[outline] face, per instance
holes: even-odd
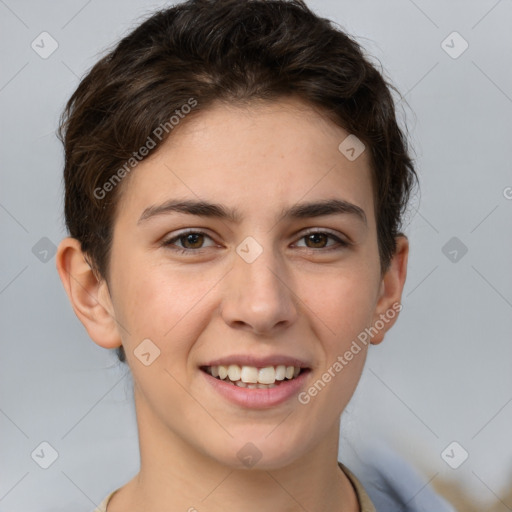
[[[133,378],[139,419],[158,426],[158,432],[232,467],[242,467],[244,450],[261,454],[260,467],[279,468],[313,449],[336,425],[360,378],[368,345],[357,341],[358,353],[352,343],[391,306],[383,296],[384,285],[380,270],[369,158],[366,151],[352,162],[337,149],[348,134],[296,99],[242,107],[217,105],[186,121],[157,152],[140,163],[124,185],[116,220],[111,254],[110,299]],[[219,380],[227,370],[229,379],[250,381],[244,385]],[[343,356],[352,349],[352,358]]]

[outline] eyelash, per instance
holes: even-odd
[[[190,234],[194,234],[203,235],[211,239],[213,239],[206,232],[191,229],[180,233],[172,238],[162,242],[162,246],[178,253],[192,256],[193,255],[201,254],[201,251],[208,248],[189,249],[177,247],[173,247],[174,242],[178,241],[182,238]],[[305,249],[316,252],[320,251],[327,252],[325,251],[337,250],[348,247],[350,243],[341,239],[329,231],[321,230],[312,230],[303,234],[298,240],[301,240],[312,234],[323,234],[334,240],[338,243],[338,246],[321,248],[311,248],[305,247]]]

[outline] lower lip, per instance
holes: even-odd
[[[263,409],[276,406],[288,400],[299,392],[303,386],[309,371],[304,371],[296,378],[289,380],[281,381],[282,383],[273,388],[261,389],[257,388],[255,389],[243,388],[233,384],[227,383],[210,375],[204,371],[200,370],[210,385],[219,393],[227,399],[237,405],[247,408]]]

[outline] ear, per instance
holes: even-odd
[[[382,279],[377,303],[372,324],[377,332],[372,336],[371,343],[375,345],[379,344],[384,338],[385,333],[393,326],[397,319],[401,308],[401,297],[406,278],[409,249],[408,239],[403,235],[396,237],[396,249],[389,266]]]
[[[90,265],[86,260],[79,241],[75,238],[67,237],[59,245],[56,257],[56,266],[60,277],[75,313],[86,329],[92,340],[100,346],[106,348],[114,348],[121,345],[121,340],[107,283],[105,279],[97,278]]]

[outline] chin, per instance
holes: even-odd
[[[304,450],[305,442],[296,442],[289,436],[283,435],[283,433],[269,433],[272,429],[265,428],[263,434],[256,436],[247,435],[247,433],[234,436],[229,442],[223,443],[219,450],[211,450],[210,455],[221,464],[237,470],[245,469],[250,470],[278,470],[290,465],[297,459]]]

